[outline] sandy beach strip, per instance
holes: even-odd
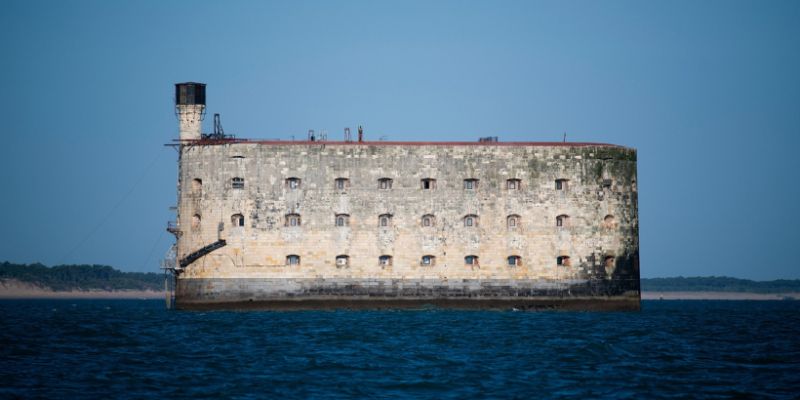
[[[141,290],[119,290],[109,291],[105,290],[65,291],[53,291],[52,289],[14,280],[5,280],[0,282],[0,299],[165,299],[165,292],[161,291]]]

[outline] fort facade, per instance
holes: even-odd
[[[172,230],[177,236],[176,305],[182,308],[228,307],[303,308],[440,306],[466,308],[527,308],[639,309],[639,286],[636,151],[630,148],[594,143],[480,142],[256,141],[202,136],[193,118],[182,115],[179,149],[178,216]],[[197,104],[184,104],[188,112],[197,114]]]

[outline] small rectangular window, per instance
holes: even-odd
[[[300,263],[300,257],[296,255],[290,255],[286,257],[286,264],[289,265],[299,265]]]
[[[300,187],[301,181],[299,178],[287,178],[286,183],[287,187],[292,190],[298,189]]]

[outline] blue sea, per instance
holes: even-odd
[[[296,398],[329,399],[352,398],[509,398],[800,398],[800,301],[644,301],[642,312],[522,312],[426,310],[411,311],[191,312],[165,310],[163,301],[149,300],[0,300],[0,398]]]

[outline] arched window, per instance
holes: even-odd
[[[508,179],[506,183],[507,189],[508,190],[520,190],[521,188],[521,180],[519,179]]]
[[[389,214],[383,214],[379,216],[379,226],[382,227],[387,227],[391,226],[392,220],[392,216]]]
[[[244,187],[244,178],[238,177],[233,177],[231,183],[231,187],[234,189],[243,189]]]
[[[379,257],[379,265],[384,266],[391,266],[392,264],[392,256],[388,255],[383,255]]]
[[[510,229],[515,229],[519,228],[521,220],[521,216],[514,214],[507,216],[507,228]]]
[[[557,257],[557,265],[562,266],[569,266],[571,265],[570,258],[569,256],[564,256],[566,255]]]
[[[350,187],[349,186],[349,179],[345,178],[339,178],[335,179],[335,189],[338,190],[345,190]]]
[[[430,266],[435,265],[435,256],[431,255],[426,255],[422,256],[420,264],[423,266]]]
[[[192,180],[192,192],[195,194],[200,194],[202,191],[202,180],[198,178],[196,178]]]
[[[556,226],[559,227],[567,227],[568,225],[569,219],[568,215],[563,214],[556,217]]]
[[[347,214],[336,214],[335,217],[335,226],[340,227],[349,226],[349,215]]]
[[[615,257],[610,255],[608,255],[604,257],[604,267],[607,268],[611,268],[615,266]]]
[[[200,227],[201,222],[201,218],[200,214],[194,214],[192,218],[192,222],[191,227],[194,229],[199,229]]]
[[[423,215],[421,221],[421,225],[424,227],[431,227],[435,226],[436,220],[435,221],[435,216],[431,214],[425,214],[427,215]]]
[[[478,224],[478,216],[473,214],[470,214],[465,216],[463,220],[464,222],[464,226],[467,227],[476,227]]]
[[[432,190],[436,188],[436,180],[431,178],[426,178],[421,180],[421,188],[424,190]]]
[[[567,190],[568,182],[568,180],[566,179],[556,179],[555,182],[555,189],[558,190]]]
[[[464,182],[464,189],[467,190],[473,190],[477,189],[478,185],[478,179],[465,179]]]
[[[298,214],[291,213],[293,214],[287,214],[285,217],[285,226],[290,227],[302,226],[301,225],[301,216]]]
[[[291,190],[299,189],[301,185],[301,178],[291,177],[286,179],[286,187]]]
[[[286,265],[300,265],[300,256],[298,255],[290,255],[286,256]]]
[[[388,190],[392,188],[392,179],[388,178],[382,178],[378,180],[378,188],[382,190]]]
[[[465,264],[474,266],[478,265],[478,256],[473,255],[469,255],[465,257]]]
[[[508,266],[513,267],[520,266],[522,265],[520,256],[513,255],[508,257],[507,258]]]
[[[348,267],[349,265],[349,256],[347,255],[337,255],[335,261],[337,269],[338,268]]]
[[[236,227],[244,227],[245,219],[244,221],[244,216],[241,214],[233,214],[231,217],[231,221],[233,226]]]
[[[609,214],[604,217],[603,222],[604,227],[608,229],[614,228],[615,224],[615,221],[614,216]]]

